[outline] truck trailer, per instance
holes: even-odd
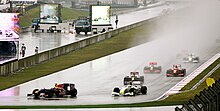
[[[90,21],[92,25],[92,30],[93,34],[101,33],[107,31],[108,31],[113,29],[111,22],[111,6],[109,5],[91,5],[90,8]]]
[[[46,4],[41,4],[40,7],[40,13],[39,18],[34,18],[32,21],[32,27],[34,30],[34,32],[38,32],[36,31],[41,30],[43,32],[52,32],[52,33],[56,31],[56,32],[60,32],[64,30],[69,30],[69,23],[62,23],[61,16],[61,6],[60,4],[52,3],[48,3]]]

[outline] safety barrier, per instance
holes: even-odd
[[[191,99],[187,102],[183,104],[181,108],[177,107],[176,106],[175,111],[220,111],[220,79],[213,84],[213,85],[208,87],[208,89],[206,89],[200,92],[198,96],[197,94],[194,98],[195,99]]]
[[[42,62],[47,61],[54,58],[64,54],[83,48],[87,46],[112,37],[120,33],[131,29],[142,25],[153,19],[153,18],[146,20],[136,23],[130,25],[115,29],[111,30],[107,32],[95,35],[92,36],[76,42],[55,48],[47,51],[43,52],[27,57],[20,59],[17,62],[19,63],[15,64],[13,63],[15,62],[10,62],[3,64],[0,65],[0,76],[6,76],[18,70],[30,67],[34,65],[36,65]],[[9,68],[7,66],[14,66]]]
[[[18,60],[12,60],[14,61],[7,62],[1,65],[0,68],[0,72],[1,76],[7,76],[11,74],[19,69],[18,66]]]

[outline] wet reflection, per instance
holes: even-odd
[[[0,97],[3,96],[19,96],[20,87],[18,86],[16,87],[15,87],[1,91],[0,92]]]
[[[108,56],[101,58],[97,60],[92,61],[90,62],[90,66],[91,70],[96,71],[101,70],[107,67],[110,67],[109,64],[111,61],[111,56]]]
[[[39,52],[45,51],[56,47],[62,46],[67,44],[72,43],[76,41],[75,36],[74,34],[64,33],[36,33],[28,32],[26,33],[22,33],[19,42],[20,40],[20,44],[24,43],[25,44],[27,49],[26,50],[26,56],[29,56],[34,54],[36,52],[34,51],[36,46],[39,47]]]

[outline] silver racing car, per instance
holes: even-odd
[[[199,61],[199,57],[198,56],[194,56],[196,55],[192,53],[187,56],[189,57],[184,57],[183,60],[185,63],[198,63]]]

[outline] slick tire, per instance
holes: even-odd
[[[141,86],[141,93],[143,94],[147,94],[147,87],[145,86]]]
[[[120,93],[120,89],[117,87],[116,86],[113,90],[113,92]]]
[[[39,94],[39,89],[34,89],[32,93],[34,95],[34,99],[39,99],[40,93]]]
[[[140,80],[143,84],[144,82],[144,76],[140,76]]]
[[[76,97],[77,95],[77,89],[74,89],[70,91],[71,98],[72,97]]]

